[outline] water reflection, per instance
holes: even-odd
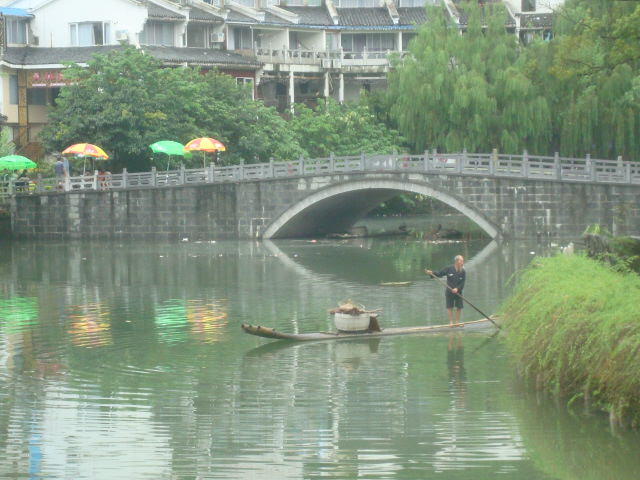
[[[432,245],[404,240],[345,245],[334,242],[236,242],[163,244],[83,242],[42,244],[29,242],[0,251],[0,440],[0,475],[15,477],[132,478],[423,478],[440,471],[443,478],[551,478],[542,464],[547,453],[529,458],[544,438],[534,421],[545,409],[528,419],[517,394],[510,389],[511,375],[500,344],[480,336],[424,337],[392,337],[370,341],[311,344],[272,343],[241,333],[239,323],[260,323],[288,331],[321,331],[333,328],[326,310],[345,297],[383,309],[383,327],[440,323],[445,316],[442,288],[421,274],[423,267],[443,265],[462,249],[470,257],[466,293],[482,310],[491,312],[506,293],[505,283],[519,266],[525,266],[535,245],[488,247],[482,242],[459,245]],[[588,465],[591,460],[572,450],[570,440],[581,432],[574,426],[566,427],[566,449]],[[402,288],[380,287],[379,281],[411,280],[413,284]],[[623,478],[637,469],[632,461],[616,474]],[[627,450],[640,442],[624,439]],[[542,426],[556,434],[553,422]]]

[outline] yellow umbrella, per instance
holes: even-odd
[[[87,143],[82,143],[78,144],[75,144],[68,147],[61,154],[71,154],[87,156],[104,159],[108,159],[109,157],[101,148],[95,145]]]
[[[185,145],[184,151],[189,152],[197,151],[208,152],[215,152],[217,157],[217,151],[225,151],[226,147],[219,141],[215,139],[207,137],[200,137],[192,140]],[[205,161],[205,155],[203,152],[203,168]]]

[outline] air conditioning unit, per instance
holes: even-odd
[[[225,36],[224,32],[215,32],[210,34],[210,42],[213,43],[220,43],[224,42],[225,38]]]

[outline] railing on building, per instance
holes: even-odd
[[[323,68],[334,69],[349,65],[365,65],[375,66],[388,64],[388,56],[392,53],[403,55],[407,53],[394,50],[371,50],[365,49],[361,51],[327,50],[289,49],[282,48],[280,49],[268,47],[255,47],[254,52],[257,59],[264,63],[307,65],[316,65]]]
[[[287,177],[353,173],[406,173],[447,174],[467,176],[501,177],[571,182],[624,184],[640,185],[640,162],[631,162],[619,160],[602,160],[589,158],[562,158],[557,155],[548,156],[486,154],[473,154],[464,152],[452,154],[426,153],[422,155],[395,154],[385,155],[365,155],[284,161],[271,161],[267,163],[238,165],[221,167],[210,164],[207,168],[160,171],[153,169],[149,172],[135,173],[123,172],[102,177],[95,173],[91,175],[66,177],[61,180],[54,178],[39,178],[28,186],[23,184],[18,188],[11,182],[0,182],[0,199],[13,195],[150,188],[158,188],[183,185],[247,181]]]

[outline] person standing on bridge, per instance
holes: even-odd
[[[453,316],[453,309],[456,308],[455,325],[460,325],[461,312],[463,307],[462,291],[464,287],[466,278],[466,272],[463,267],[464,263],[464,259],[462,255],[457,255],[454,259],[454,264],[442,270],[437,272],[425,268],[425,273],[433,277],[442,277],[446,276],[447,286],[445,293],[446,306],[448,315],[449,325],[454,327]]]

